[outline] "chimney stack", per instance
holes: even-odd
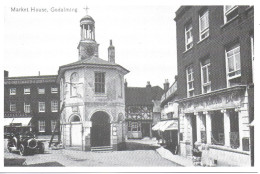
[[[126,88],[128,84],[127,81],[127,80],[126,78],[124,84],[125,88]]]
[[[165,79],[164,88],[164,92],[167,92],[169,88],[169,84],[168,79]]]
[[[147,88],[151,88],[151,86],[150,81],[147,81],[146,89]]]
[[[9,72],[5,70],[4,71],[4,78],[5,78],[9,76]]]
[[[112,40],[110,40],[110,46],[108,48],[108,61],[114,63],[115,63],[115,48],[112,43]]]
[[[38,71],[38,76],[40,76],[40,71]]]

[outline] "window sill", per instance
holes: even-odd
[[[190,51],[190,49],[191,51],[193,47],[189,48],[189,49],[184,51],[183,54],[184,54]]]
[[[221,28],[223,29],[224,28],[234,21],[239,18],[239,15],[236,15],[236,16],[227,22],[222,25]]]
[[[28,93],[24,93],[24,95],[30,95],[30,93],[26,94]]]
[[[197,44],[199,44],[203,42],[203,41],[208,39],[209,38],[209,34],[208,36],[204,38],[197,42]]]

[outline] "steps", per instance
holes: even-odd
[[[94,152],[109,152],[113,151],[113,150],[112,146],[100,146],[96,147],[91,147],[91,151]]]

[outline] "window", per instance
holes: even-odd
[[[10,95],[16,95],[16,88],[10,88]]]
[[[51,111],[54,112],[58,112],[58,101],[56,100],[52,101],[51,102]]]
[[[52,87],[51,89],[51,93],[58,93],[58,88],[56,87]]]
[[[128,131],[141,131],[141,122],[128,122]]]
[[[207,93],[211,91],[211,87],[210,74],[210,59],[207,59],[201,62],[201,73],[202,89],[202,93]]]
[[[212,112],[211,121],[211,136],[212,144],[219,145],[224,145],[225,143],[224,126],[224,114],[220,112],[220,110],[216,111],[214,111]]]
[[[192,28],[192,27],[191,23],[190,23],[186,25],[185,28],[185,42],[186,50],[188,50],[192,48],[193,44]]]
[[[200,36],[200,40],[202,40],[209,36],[209,12],[207,9],[206,11],[202,11],[204,12],[200,14],[199,19],[199,24]]]
[[[16,103],[11,102],[10,105],[10,111],[15,112],[16,110]]]
[[[38,94],[45,94],[45,88],[38,88]]]
[[[57,120],[51,120],[51,131],[54,132],[55,130],[55,128],[57,124]],[[57,130],[56,131],[57,133]]]
[[[39,102],[39,112],[45,112],[45,102]]]
[[[38,126],[39,132],[45,132],[45,121],[43,120],[39,120],[38,122]]]
[[[30,113],[30,103],[24,103],[24,112],[26,113]]]
[[[239,6],[235,6],[227,5],[228,6],[224,6],[224,23],[226,23],[235,18],[238,14],[238,9],[237,7]]]
[[[227,49],[226,50],[226,55],[227,73],[227,86],[230,87],[235,85],[240,84],[241,80],[241,73],[240,56],[240,46],[237,44]]]
[[[24,88],[24,94],[26,95],[30,94],[30,88]]]
[[[95,75],[95,93],[105,93],[105,73],[101,72],[96,72]]]
[[[186,68],[187,82],[187,97],[192,97],[194,94],[194,83],[193,72],[193,68],[194,67],[190,66]]]
[[[79,96],[78,95],[77,86],[79,81],[79,77],[77,73],[73,73],[71,76],[70,81],[70,88],[71,86],[70,91],[71,97]]]

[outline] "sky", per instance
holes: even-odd
[[[4,11],[4,63],[3,68],[9,72],[9,76],[33,76],[38,75],[39,70],[41,75],[53,75],[57,74],[59,66],[77,61],[78,59],[78,52],[77,48],[80,38],[80,27],[79,22],[82,17],[86,15],[85,7],[88,6],[88,13],[95,20],[96,36],[96,40],[99,45],[99,57],[107,61],[107,49],[109,45],[109,40],[113,39],[113,45],[115,46],[116,62],[130,71],[125,77],[129,86],[135,86],[144,87],[149,80],[152,86],[158,85],[162,87],[165,79],[169,79],[170,83],[174,83],[174,77],[177,73],[176,44],[175,11],[180,7],[167,1],[159,4],[157,0],[152,3],[142,3],[135,1],[120,1],[116,0],[104,1],[92,1],[88,0],[70,1],[31,1],[33,0],[25,1],[11,1],[5,4]],[[51,12],[52,6],[56,9],[61,8],[76,8],[78,12]],[[12,12],[11,8],[28,8],[30,12]],[[30,8],[46,8],[49,12],[32,12]]]

